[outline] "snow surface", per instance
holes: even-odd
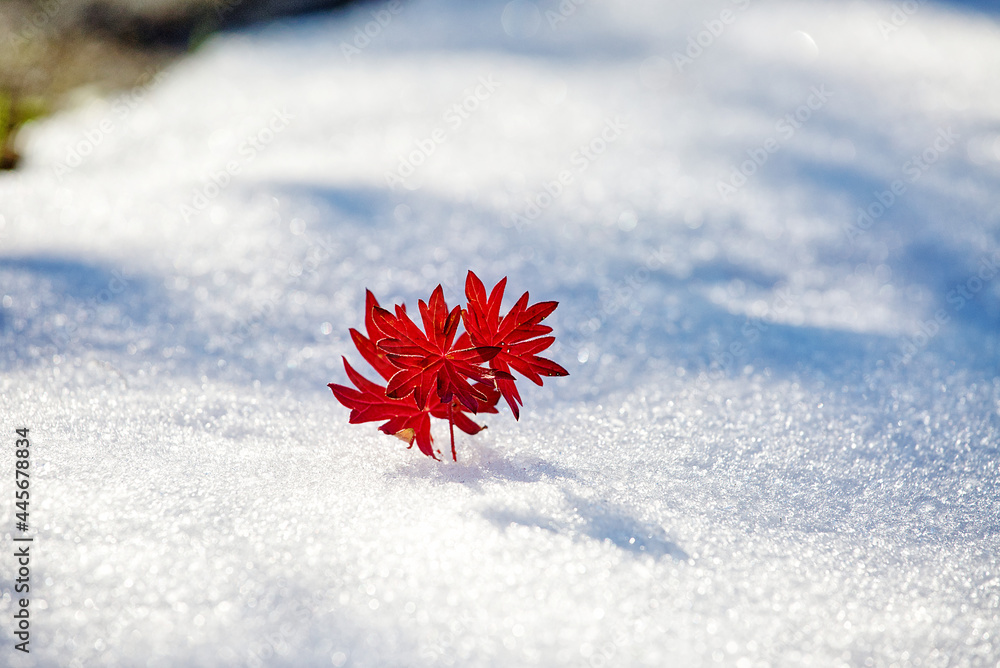
[[[0,664],[7,666],[1000,666],[1000,328],[1000,196],[1000,28],[995,17],[958,5],[921,3],[911,16],[880,2],[585,2],[554,28],[546,16],[558,3],[423,1],[405,3],[370,44],[348,59],[341,48],[383,3],[222,36],[145,87],[41,121],[25,134],[26,167],[0,177],[0,408],[3,418],[1,526],[8,536],[0,564]],[[487,416],[488,431],[459,440],[459,463],[431,461],[368,425],[352,426],[325,384],[344,381],[340,355],[358,362],[347,328],[360,325],[366,286],[387,303],[425,298],[439,281],[454,303],[470,267],[490,283],[508,275],[512,293],[561,301],[551,320],[560,341],[550,352],[572,375],[526,388],[523,418]],[[32,654],[12,651],[13,429],[32,429]],[[408,179],[390,188],[385,175],[437,129],[444,139]],[[674,57],[728,8],[730,22],[679,72]],[[775,149],[735,193],[723,198],[718,184],[765,146]],[[512,222],[565,170],[569,184],[533,218]],[[856,219],[898,180],[905,191],[869,224]],[[208,184],[231,162],[240,170],[221,191]],[[456,123],[448,110],[464,100],[474,109]],[[927,170],[904,164],[927,150]],[[573,155],[593,141],[594,160]],[[797,128],[782,117],[809,115]]]

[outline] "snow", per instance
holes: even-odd
[[[13,651],[14,559],[0,559],[2,663],[11,666],[977,666],[1000,666],[1000,346],[1000,199],[1000,29],[994,16],[956,5],[921,3],[909,15],[884,2],[585,2],[552,27],[557,3],[421,1],[374,5],[221,36],[137,91],[50,117],[25,133],[26,168],[0,177],[0,401],[5,437],[0,525],[12,552],[14,428],[32,429],[31,655]],[[491,283],[508,275],[509,293],[558,300],[552,355],[572,376],[524,388],[525,412],[484,417],[488,431],[458,440],[459,462],[434,462],[368,425],[351,426],[325,384],[345,381],[340,355],[360,363],[347,329],[361,324],[366,286],[385,304],[426,298],[439,282],[456,303],[469,268]],[[384,27],[349,59],[341,49],[381,11]],[[428,153],[403,184],[386,180],[420,145]],[[674,57],[712,26],[701,52],[678,70]],[[726,197],[718,187],[742,167],[750,176]]]

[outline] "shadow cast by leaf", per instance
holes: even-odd
[[[561,533],[562,528],[557,521],[538,514],[531,514],[505,509],[492,508],[482,512],[482,516],[498,528],[505,529],[512,525],[516,525],[539,529],[556,534]]]
[[[688,554],[668,538],[663,528],[658,525],[644,522],[630,513],[624,507],[602,501],[594,501],[568,493],[566,499],[584,521],[581,533],[596,540],[609,541],[620,549],[637,555],[646,555],[658,559],[664,556],[669,556],[676,560],[685,561],[689,558]]]
[[[591,500],[566,491],[565,496],[568,519],[549,518],[539,514],[494,508],[483,511],[482,516],[500,529],[506,529],[512,525],[531,527],[557,534],[565,534],[577,540],[586,538],[609,543],[621,550],[636,556],[648,556],[658,560],[666,556],[679,561],[686,561],[691,557],[667,536],[666,531],[659,525],[641,521],[624,507],[601,500]]]

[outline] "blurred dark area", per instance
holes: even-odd
[[[0,170],[14,169],[18,163],[17,132],[26,122],[67,105],[80,90],[101,94],[146,83],[173,60],[193,50],[215,31],[269,21],[277,18],[337,8],[357,0],[0,0]]]
[[[332,9],[357,2],[353,0],[140,0],[96,1],[90,0],[82,16],[81,26],[86,30],[116,41],[147,48],[162,46],[186,48],[214,31],[269,21],[278,18]]]

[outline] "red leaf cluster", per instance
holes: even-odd
[[[422,329],[410,318],[404,305],[395,305],[394,312],[381,308],[371,291],[366,292],[365,324],[367,336],[352,328],[350,334],[361,355],[386,382],[385,387],[365,378],[344,359],[345,370],[354,387],[329,383],[335,397],[350,410],[351,424],[386,420],[378,429],[417,446],[422,453],[436,459],[431,432],[431,416],[449,421],[452,455],[455,460],[454,426],[471,435],[484,429],[467,414],[496,413],[498,401],[503,397],[517,419],[522,401],[516,386],[515,372],[541,386],[543,376],[565,376],[569,373],[556,363],[537,355],[553,344],[552,328],[540,324],[558,305],[553,301],[528,305],[529,295],[526,291],[507,314],[500,316],[506,277],[487,294],[484,283],[470,270],[466,282],[467,307],[448,308],[440,284],[427,302],[418,301]],[[466,332],[459,333],[459,326],[464,323]]]

